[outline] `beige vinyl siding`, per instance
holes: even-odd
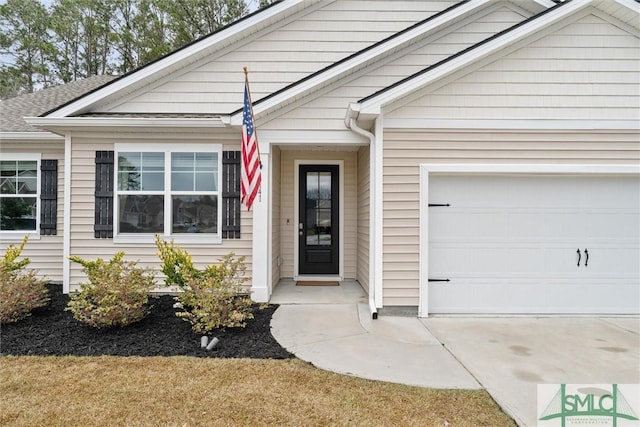
[[[272,257],[271,261],[272,269],[272,286],[276,286],[280,278],[280,258],[281,220],[281,213],[280,209],[281,199],[281,153],[279,148],[274,146],[271,151],[271,175],[272,181],[270,189],[272,207],[271,216],[272,229],[271,236],[271,249]]]
[[[383,305],[388,306],[418,305],[419,280],[419,165],[423,163],[447,163],[572,164],[619,164],[638,165],[640,158],[639,132],[569,132],[563,133],[543,132],[537,133],[496,131],[476,132],[447,132],[401,131],[385,132],[384,149],[383,208],[384,212],[383,287]]]
[[[263,126],[266,129],[293,129],[302,127],[308,129],[343,129],[345,112],[349,103],[354,102],[426,68],[527,18],[520,10],[516,11],[500,4],[495,4],[473,16],[446,29],[442,32],[419,41],[403,52],[382,60],[378,66],[368,68],[366,72],[342,84],[325,94],[302,105],[292,105],[289,112]]]
[[[298,179],[295,163],[296,159],[302,161],[306,160],[321,161],[344,160],[344,223],[341,224],[344,234],[344,278],[349,279],[356,279],[357,213],[356,152],[346,151],[298,151],[282,150],[281,155],[281,225],[281,253],[283,260],[281,267],[281,277],[293,278],[294,272],[294,249],[294,235],[297,231],[297,226],[294,222],[296,205],[295,207],[294,180]]]
[[[64,141],[19,140],[21,141],[1,140],[0,145],[0,156],[11,153],[40,154],[42,160],[58,159],[57,222],[56,235],[42,235],[37,239],[32,237],[26,245],[22,253],[22,257],[28,257],[31,261],[28,268],[38,270],[38,275],[50,281],[57,282],[62,282],[63,278],[64,193]],[[8,239],[3,236],[0,240],[0,253],[3,253],[10,244],[18,245],[24,236]]]
[[[359,148],[357,154],[357,237],[357,247],[356,251],[357,261],[357,271],[356,278],[364,289],[369,293],[369,271],[370,265],[369,261],[370,241],[370,195],[370,148],[368,146]]]
[[[197,63],[151,90],[147,87],[106,109],[113,112],[169,112],[228,113],[241,107],[244,81],[243,67],[248,67],[253,101],[257,100],[358,51],[444,9],[456,2],[450,1],[374,1],[342,0],[333,2],[325,1],[294,21],[274,26],[257,37],[252,37],[207,58],[206,62]]]
[[[640,39],[595,15],[589,15],[577,21],[459,79],[411,102],[386,115],[385,117],[445,119],[459,118],[470,119],[557,119],[587,120],[598,119],[623,120],[637,120],[640,101]]]
[[[114,150],[114,138],[87,137],[72,138],[72,168],[71,221],[71,236],[70,251],[71,255],[79,255],[86,259],[110,258],[118,251],[124,251],[126,260],[139,261],[139,266],[152,268],[159,273],[160,262],[156,254],[157,250],[154,243],[114,243],[113,239],[98,239],[94,237],[93,227],[95,215],[95,150]],[[242,208],[241,213],[241,239],[223,239],[223,244],[187,244],[181,245],[193,256],[193,260],[199,268],[215,263],[221,257],[231,252],[246,257],[247,273],[246,277],[251,278],[252,247],[252,214]],[[79,265],[71,262],[70,275],[70,283],[72,292],[86,278]],[[127,140],[123,138],[117,138],[117,142],[147,143],[152,144],[158,141],[153,139],[141,140]],[[239,150],[239,145],[224,145],[224,150]],[[176,139],[176,144],[187,146],[184,140]],[[159,286],[163,285],[162,277],[158,276],[156,281]]]

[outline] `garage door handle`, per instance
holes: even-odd
[[[584,252],[586,256],[586,258],[584,266],[587,267],[588,265],[589,258],[589,254],[587,248],[585,248]]]
[[[580,264],[581,258],[581,253],[580,249],[577,249],[578,259],[577,265],[579,268]]]

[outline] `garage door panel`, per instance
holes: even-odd
[[[438,209],[433,209],[429,232],[433,242],[443,238],[447,241],[457,239],[464,241],[471,239],[496,240],[500,240],[505,238],[506,230],[500,230],[500,225],[506,221],[507,215],[496,210],[473,210],[470,215],[469,211],[453,208],[442,208]]]
[[[630,210],[626,210],[623,212],[611,212],[611,210],[590,210],[585,212],[584,221],[585,238],[590,240],[601,239],[605,241],[613,241],[621,243],[629,243],[637,245],[640,241],[640,223],[637,212]],[[602,226],[602,224],[608,224],[609,226]]]
[[[634,175],[461,174],[457,175],[430,174],[428,187],[429,200],[423,203],[450,203],[449,207],[428,207],[429,252],[427,261],[429,278],[450,279],[450,282],[432,282],[427,285],[429,311],[436,313],[640,313],[640,176]]]
[[[544,247],[515,246],[507,247],[496,244],[492,246],[464,245],[445,246],[433,244],[429,254],[429,268],[431,275],[454,277],[459,274],[467,274],[471,270],[475,274],[489,273],[503,276],[543,272],[546,277],[553,277],[557,274],[574,274],[577,268],[577,247],[573,246],[553,247]]]
[[[446,283],[442,284],[437,283],[430,285],[429,302],[429,312],[435,314],[484,314],[488,313],[509,314],[532,313],[532,307],[536,307],[534,313],[545,314],[586,314],[595,313],[599,314],[638,313],[638,304],[640,304],[640,293],[638,285],[630,282],[620,284],[617,291],[601,284],[591,283],[554,283],[542,287],[537,281],[525,280],[521,281],[504,279],[488,282],[481,281],[475,282]],[[620,300],[620,293],[627,295],[624,300]],[[455,294],[457,298],[450,298]]]

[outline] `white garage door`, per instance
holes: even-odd
[[[451,205],[428,207],[428,311],[434,313],[640,313],[640,180],[637,175],[572,175],[478,174],[454,175],[430,174],[428,188],[429,203]]]

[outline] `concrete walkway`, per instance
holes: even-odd
[[[271,301],[281,305],[273,315],[271,329],[276,340],[299,358],[329,371],[371,379],[431,388],[486,389],[506,413],[513,417],[520,426],[537,426],[537,384],[640,384],[640,318],[636,317],[440,317],[428,318],[381,316],[374,321],[370,317],[365,294],[357,282],[346,282],[339,286],[297,287],[292,280],[278,284]]]
[[[359,303],[347,304],[309,304],[281,305],[273,315],[271,326],[272,334],[281,345],[301,359],[312,363],[319,368],[339,373],[370,379],[433,388],[479,389],[480,385],[469,373],[443,346],[417,318],[384,316],[371,320],[366,304]]]

